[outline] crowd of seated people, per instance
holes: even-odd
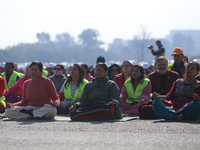
[[[57,64],[49,63],[45,71],[42,62],[35,61],[27,65],[24,71],[19,71],[17,64],[12,62],[0,63],[0,96],[0,113],[5,112],[3,117],[8,117],[14,119],[22,119],[41,118],[45,119],[54,118],[56,114],[62,114],[69,115],[72,120],[96,120],[119,119],[125,116],[139,116],[140,119],[161,119],[181,121],[200,118],[200,83],[199,64],[193,61],[189,61],[188,57],[184,56],[183,50],[178,47],[173,50],[172,56],[175,62],[169,63],[166,57],[162,56],[158,57],[155,63],[156,66],[154,70],[145,63],[141,64],[132,64],[127,60],[123,61],[122,64],[114,64],[106,65],[104,56],[98,56],[95,67],[89,66],[85,63],[81,64],[73,64],[73,66],[68,66],[69,71],[61,64]],[[64,74],[68,72],[67,78]]]

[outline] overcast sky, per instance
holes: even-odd
[[[83,30],[88,28],[97,29],[101,35],[100,39],[107,44],[112,42],[114,38],[132,39],[134,35],[138,35],[141,31],[141,26],[146,26],[148,31],[151,35],[152,38],[162,38],[169,34],[169,31],[175,29],[191,29],[200,30],[200,0],[0,0],[0,48],[4,49],[6,47],[15,45],[19,43],[32,43],[37,41],[36,36],[36,32],[48,32],[51,36],[51,40],[55,40],[55,35],[67,32],[76,38]]]

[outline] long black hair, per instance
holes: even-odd
[[[84,70],[77,64],[76,63],[72,66],[76,66],[78,68],[79,72],[79,79],[77,83],[77,87],[81,84],[79,83],[83,83]],[[67,80],[67,83],[66,81],[64,87],[66,87],[67,89],[68,83],[70,84],[72,80],[71,74]]]
[[[89,69],[87,64],[84,63],[80,65],[86,69],[84,70],[87,70],[86,74],[90,73]]]
[[[142,84],[143,80],[142,80],[144,77],[144,68],[140,65],[134,65],[132,69],[132,71],[133,73],[133,69],[136,67],[139,68],[141,75],[138,79],[139,80],[140,79]],[[132,77],[132,72],[131,74],[131,81],[134,85],[135,83],[135,79]]]

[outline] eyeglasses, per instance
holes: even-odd
[[[63,69],[59,68],[54,68],[54,70],[58,70],[59,71]]]
[[[113,69],[110,71],[114,72],[118,72],[120,70],[116,69]]]

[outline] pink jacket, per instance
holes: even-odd
[[[121,101],[122,109],[128,113],[129,114],[133,114],[138,115],[138,108],[140,105],[140,103],[135,102],[132,104],[130,104],[126,102],[126,98],[128,98],[127,89],[126,91],[126,87],[124,84],[123,86],[120,97]],[[151,91],[151,83],[149,80],[149,82],[145,88],[143,89],[142,94],[140,98],[141,99],[139,100],[144,99],[145,102],[149,100]],[[132,84],[133,86],[134,91],[135,91],[137,86],[139,83],[140,82],[136,82],[136,84]]]
[[[12,94],[16,94],[21,97],[22,97],[22,95],[23,85],[26,80],[28,80],[26,76],[25,76],[21,78],[15,83],[15,84],[10,87],[4,92],[4,96],[6,97],[11,93]]]

